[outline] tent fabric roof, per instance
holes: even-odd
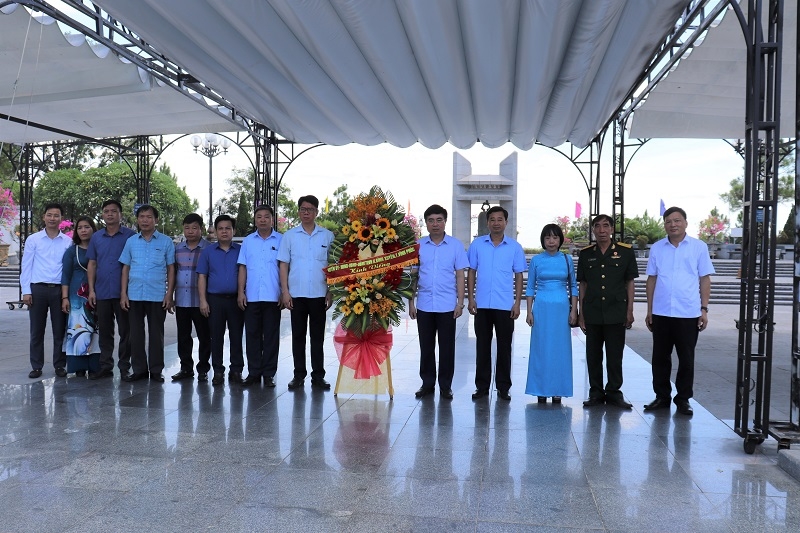
[[[0,113],[92,138],[214,131],[231,131],[243,128],[169,87],[161,85],[151,76],[136,66],[121,60],[106,48],[96,43],[90,44],[82,34],[74,33],[65,35],[51,17],[31,17],[27,10],[13,4],[0,10],[0,70],[3,74],[0,86]],[[68,139],[72,136],[0,119],[0,142],[21,143]]]
[[[729,8],[718,26],[709,30],[703,42],[681,59],[674,71],[661,80],[642,105],[634,112],[629,135],[639,138],[743,138],[745,130],[746,90],[746,49],[744,37],[735,13]],[[784,21],[781,96],[781,137],[790,138],[795,136],[796,59],[792,52],[796,50],[797,28],[793,21],[797,21],[797,2],[784,2]],[[747,2],[741,2],[743,11],[747,13]]]
[[[464,149],[478,141],[490,148],[511,142],[521,149],[530,149],[536,141],[553,147],[569,141],[578,146],[585,146],[603,129],[690,0],[373,0],[298,1],[294,0],[171,0],[94,0],[100,6],[165,55],[229,100],[240,112],[295,142],[374,145],[385,142],[404,148],[417,142],[434,149],[447,142]]]

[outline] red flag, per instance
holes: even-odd
[[[578,202],[576,202],[575,205],[575,219],[579,219],[581,215],[581,204]]]

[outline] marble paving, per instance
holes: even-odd
[[[413,392],[419,387],[416,324],[406,319],[395,331],[392,361],[395,398],[318,391],[310,387],[288,392],[286,385],[292,374],[288,315],[283,315],[281,356],[276,389],[168,380],[179,367],[174,344],[167,349],[167,383],[92,381],[71,376],[0,388],[0,531],[323,531],[684,532],[800,531],[800,484],[777,466],[777,444],[769,439],[751,456],[743,452],[742,439],[695,401],[692,419],[672,412],[644,413],[642,406],[652,399],[649,364],[631,350],[626,351],[624,392],[635,408],[627,412],[614,407],[582,408],[587,389],[583,336],[576,330],[573,336],[575,396],[556,406],[524,395],[530,331],[521,318],[515,326],[512,402],[497,401],[496,394],[474,402],[474,335],[471,317],[460,318],[453,401],[431,396],[415,401]],[[333,325],[329,323],[326,345],[327,378],[334,383],[338,364],[332,344]]]

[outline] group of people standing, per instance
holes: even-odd
[[[164,326],[167,313],[175,313],[181,370],[171,377],[175,381],[194,378],[196,368],[198,381],[207,383],[209,371],[213,370],[212,385],[221,385],[225,382],[224,347],[226,328],[229,339],[228,382],[248,385],[262,383],[273,388],[278,361],[281,308],[291,309],[294,373],[289,389],[301,388],[307,375],[305,358],[306,334],[310,333],[312,386],[325,390],[331,389],[325,378],[323,349],[325,314],[332,303],[323,272],[333,234],[315,223],[319,205],[318,198],[308,195],[298,201],[301,224],[283,235],[274,230],[274,209],[263,204],[254,211],[256,230],[240,244],[233,241],[236,220],[225,214],[213,220],[217,239],[213,244],[203,238],[203,219],[193,212],[183,219],[184,240],[177,244],[157,230],[158,208],[145,203],[135,211],[138,233],[122,225],[120,201],[111,199],[101,205],[105,228],[97,231],[93,220],[85,216],[76,220],[72,240],[59,230],[64,211],[59,204],[47,204],[43,214],[44,229],[28,237],[22,261],[21,288],[30,313],[30,378],[40,378],[44,364],[44,336],[49,313],[53,337],[53,365],[58,378],[71,373],[94,380],[113,377],[116,324],[119,334],[117,365],[122,381],[164,381]],[[243,333],[246,337],[248,377],[242,378],[244,366]],[[196,367],[193,361],[193,327],[199,343]]]
[[[184,240],[177,245],[157,230],[159,211],[148,203],[136,209],[137,233],[121,224],[121,204],[113,199],[102,205],[104,228],[98,231],[90,217],[78,217],[71,240],[58,229],[64,212],[59,204],[45,205],[43,230],[27,238],[21,276],[23,301],[30,309],[30,378],[40,378],[44,364],[44,333],[49,312],[54,341],[53,364],[59,378],[73,372],[97,380],[113,376],[115,325],[119,332],[117,363],[122,381],[163,380],[165,314],[175,312],[180,366],[173,381],[195,378],[204,383],[213,369],[212,385],[224,384],[226,370],[223,361],[225,331],[229,337],[229,383],[276,385],[281,308],[291,310],[294,373],[288,389],[302,388],[306,375],[306,335],[310,335],[311,385],[324,390],[331,389],[325,378],[323,345],[327,310],[333,305],[323,272],[334,234],[316,223],[319,200],[310,194],[297,201],[301,224],[282,235],[274,229],[274,209],[263,204],[254,211],[255,230],[240,243],[233,242],[236,220],[224,214],[214,220],[217,242],[203,239],[203,219],[193,212],[183,219]],[[515,321],[520,315],[524,271],[528,269],[526,322],[532,329],[526,393],[556,403],[573,394],[571,327],[579,327],[585,333],[589,392],[584,407],[606,404],[631,409],[622,392],[625,334],[634,322],[634,280],[639,274],[632,246],[613,240],[614,220],[607,215],[596,215],[590,225],[596,241],[580,251],[576,273],[571,255],[560,252],[565,237],[559,225],[546,224],[540,238],[543,250],[527,266],[522,246],[505,234],[508,212],[498,205],[485,212],[489,234],[477,237],[468,248],[445,232],[448,211],[435,203],[423,213],[428,235],[420,239],[418,275],[408,315],[418,323],[422,386],[414,393],[418,399],[433,393],[438,382],[441,397],[453,399],[456,323],[465,306],[475,318],[476,366],[474,401],[489,395],[492,382],[492,339],[496,336],[497,355],[493,373],[498,399],[510,401],[512,340]],[[653,332],[653,387],[656,397],[644,410],[668,409],[672,400],[680,413],[692,415],[695,344],[706,326],[712,265],[704,243],[686,235],[686,212],[674,206],[663,213],[667,237],[652,245],[648,265],[646,326]],[[674,400],[670,381],[673,347],[677,352],[679,364]],[[199,343],[197,364],[193,363],[193,327]],[[246,336],[248,377],[243,378],[245,358],[241,337]]]
[[[554,404],[573,395],[573,380],[571,327],[579,327],[585,333],[589,394],[583,405],[588,408],[606,404],[626,409],[633,408],[622,393],[623,376],[622,363],[626,332],[634,323],[634,279],[640,275],[631,245],[613,240],[614,222],[611,216],[600,214],[590,222],[595,242],[579,251],[577,273],[571,256],[560,251],[565,239],[562,229],[557,224],[546,224],[540,235],[543,252],[533,257],[528,267],[526,323],[532,328],[526,393],[537,397],[539,404],[551,398]],[[494,331],[498,339],[494,381],[499,399],[510,401],[511,346],[515,320],[519,317],[526,260],[520,244],[504,234],[509,213],[498,205],[486,211],[489,234],[476,237],[465,254],[463,244],[444,232],[448,211],[436,204],[423,213],[428,235],[420,240],[420,263],[415,298],[410,301],[410,317],[418,319],[421,386],[415,395],[418,399],[433,393],[437,380],[435,348],[438,333],[439,359],[438,384],[442,398],[451,399],[455,351],[456,322],[464,307],[464,273],[466,269],[468,310],[475,316],[476,354],[475,400],[488,396],[492,379],[491,343]],[[672,400],[681,414],[693,415],[689,399],[693,396],[694,352],[699,332],[706,329],[711,276],[714,272],[705,244],[687,235],[686,212],[674,206],[662,215],[667,236],[652,246],[647,267],[647,328],[653,332],[653,388],[657,398],[643,408],[648,411],[669,408]],[[677,352],[679,364],[674,400],[670,381],[673,347]]]

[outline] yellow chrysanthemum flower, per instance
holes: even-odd
[[[386,237],[390,239],[394,239],[397,237],[396,230],[393,228],[388,228],[386,231]]]
[[[348,305],[343,305],[339,308],[345,317],[346,317],[350,315],[352,311]]]
[[[350,233],[350,226],[343,226],[341,229],[342,234],[346,236],[348,236]]]
[[[364,310],[364,306],[361,302],[357,302],[353,307],[353,312],[358,315],[362,314]]]
[[[351,227],[353,231],[357,232],[361,229],[362,225],[361,221],[359,220],[353,220],[352,224],[351,222]]]

